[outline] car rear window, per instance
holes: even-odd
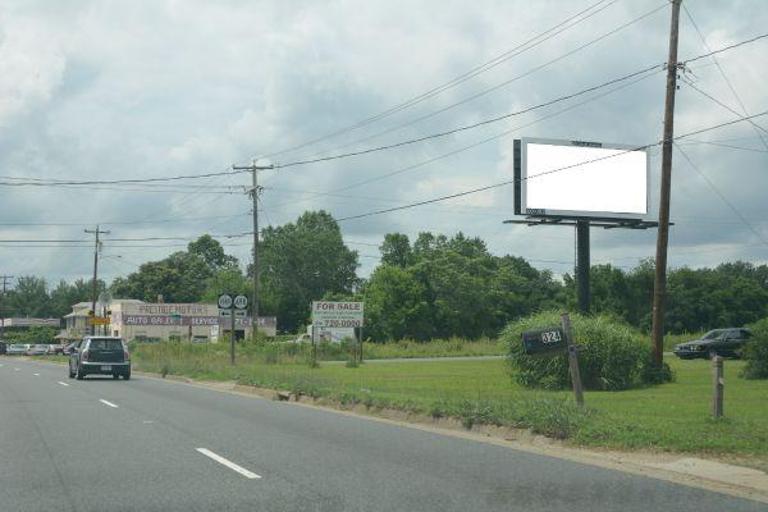
[[[90,350],[105,351],[118,351],[123,349],[122,341],[118,339],[92,339],[90,343]]]

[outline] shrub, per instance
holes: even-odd
[[[579,353],[579,367],[584,388],[594,390],[624,390],[640,384],[650,384],[671,380],[672,374],[667,366],[660,371],[651,365],[651,346],[640,333],[624,322],[607,315],[584,316],[574,313],[571,318],[576,343],[582,347]],[[521,340],[522,332],[560,324],[560,313],[549,311],[536,314],[507,325],[501,336],[508,348],[508,362],[518,383],[530,388],[567,389],[571,384],[566,353],[532,356],[525,354]]]
[[[768,379],[768,317],[755,323],[750,326],[752,333],[752,338],[745,346],[743,353],[743,357],[746,363],[742,371],[741,376],[747,379]]]

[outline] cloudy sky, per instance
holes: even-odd
[[[52,180],[110,180],[212,173],[252,161],[281,164],[415,138],[547,102],[666,60],[670,10],[668,0],[510,0],[254,1],[132,0],[116,1],[0,0],[0,240],[0,274],[43,275],[52,280],[90,276],[92,250],[83,242],[11,243],[7,240],[88,240],[83,230],[100,222],[112,238],[178,237],[183,240],[104,242],[102,275],[108,279],[132,271],[143,261],[161,258],[202,233],[232,235],[250,231],[250,202],[243,189],[251,179],[243,174],[151,184],[71,186],[7,186],[26,177],[49,185]],[[317,164],[262,171],[262,224],[289,223],[306,209],[326,209],[339,218],[451,194],[512,179],[512,141],[519,136],[588,140],[643,145],[661,138],[665,78],[659,67],[655,72],[477,129],[389,151]],[[768,134],[744,122],[679,141],[694,169],[677,150],[674,154],[670,264],[702,266],[737,259],[766,262],[768,231]],[[445,202],[342,222],[344,237],[361,255],[361,275],[367,275],[378,262],[378,245],[386,232],[462,232],[485,239],[494,253],[519,255],[558,274],[571,271],[574,253],[573,228],[502,225],[513,213],[512,187],[503,187]],[[734,120],[737,116],[696,89],[742,114],[768,110],[768,38],[717,55],[691,63],[678,92],[675,133],[680,134]],[[684,1],[704,39],[703,43],[686,12],[681,17],[680,59],[685,60],[767,32],[768,6],[764,0]],[[655,232],[594,230],[592,238],[592,262],[629,267],[654,254]],[[656,218],[660,159],[657,147],[651,151],[651,218]],[[219,238],[244,263],[249,260],[249,237]],[[768,116],[754,120],[768,128]],[[466,73],[491,62],[472,77]]]

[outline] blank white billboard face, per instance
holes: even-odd
[[[639,217],[648,214],[648,159],[646,151],[601,147],[586,147],[563,141],[550,143],[523,140],[523,209],[578,215],[610,216],[614,214]]]

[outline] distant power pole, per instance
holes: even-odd
[[[0,280],[2,280],[2,293],[0,296],[0,340],[4,339],[4,323],[5,313],[3,307],[5,297],[9,280],[15,276],[5,275],[0,275]]]
[[[670,207],[674,114],[675,97],[678,68],[677,54],[678,46],[679,18],[681,4],[682,0],[671,0],[672,6],[668,61],[667,66],[667,77],[664,128],[661,171],[661,184],[655,270],[654,291],[652,313],[652,334],[654,363],[661,368],[663,359],[664,318],[665,310],[667,259]]]
[[[252,309],[253,335],[257,335],[258,329],[259,303],[259,278],[260,280],[259,241],[258,206],[258,197],[263,188],[258,185],[258,170],[274,169],[274,165],[262,166],[258,166],[255,159],[250,166],[233,166],[232,170],[244,170],[252,172],[252,188],[247,191],[252,199],[253,229],[253,270]]]
[[[94,257],[92,289],[92,306],[91,310],[93,313],[92,317],[96,317],[96,305],[98,293],[97,279],[98,273],[98,255],[100,247],[100,234],[109,234],[110,231],[101,230],[98,224],[95,230],[84,230],[86,233],[95,235]],[[93,321],[96,318],[91,318],[90,335],[95,335],[96,330]]]

